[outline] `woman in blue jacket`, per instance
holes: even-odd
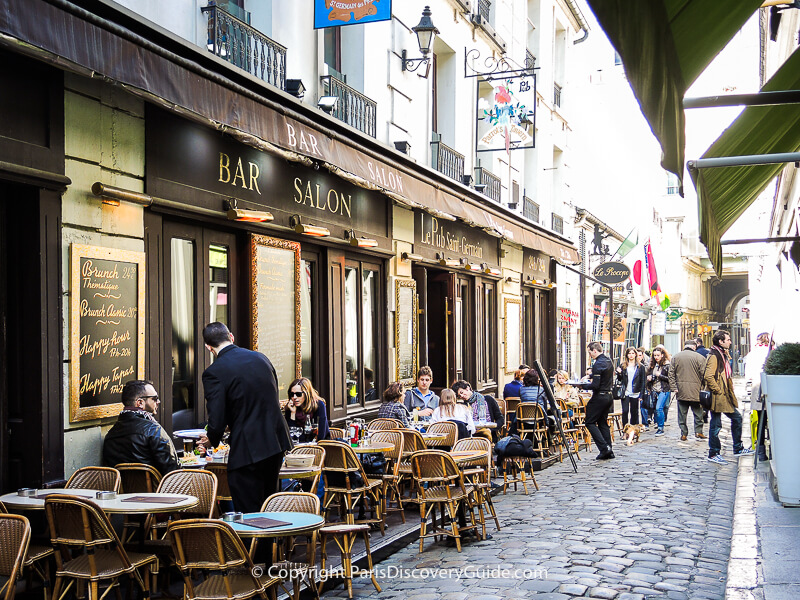
[[[644,388],[646,373],[645,367],[640,363],[636,348],[630,347],[625,350],[625,357],[616,370],[617,378],[617,383],[622,385],[623,393],[622,402],[622,421],[624,427],[629,421],[633,425],[639,425],[639,404]]]

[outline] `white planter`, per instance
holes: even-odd
[[[785,504],[800,505],[800,434],[800,375],[768,375],[761,373],[762,391],[766,397],[766,403],[774,472],[777,480],[779,501]]]

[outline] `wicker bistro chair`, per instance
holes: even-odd
[[[383,453],[388,462],[387,473],[382,476],[383,484],[381,496],[382,504],[381,510],[384,515],[390,512],[399,512],[403,523],[406,523],[400,490],[398,484],[400,477],[399,469],[403,452],[403,434],[399,431],[379,431],[371,435],[373,443],[392,444],[393,450]],[[389,508],[390,495],[396,500],[396,506]]]
[[[392,418],[377,418],[367,423],[367,428],[370,432],[391,430],[396,429],[403,429],[404,425],[400,420]]]
[[[121,492],[126,493],[151,493],[156,491],[161,479],[161,475],[158,470],[151,466],[143,463],[120,463],[115,466],[121,477]],[[123,526],[122,539],[123,543],[129,543],[143,524],[142,520],[125,515]]]
[[[222,462],[212,462],[207,462],[203,469],[215,475],[217,479],[217,490],[216,495],[217,509],[219,512],[219,502],[225,501],[232,502],[232,497],[228,482],[227,473],[227,464]]]
[[[43,586],[44,600],[48,600],[48,591],[50,587],[50,562],[49,558],[54,554],[54,550],[52,546],[45,545],[29,544],[24,559],[22,566],[23,569],[30,568],[27,584],[29,588],[31,579],[30,572],[36,573],[41,580]],[[9,514],[4,504],[0,501],[0,516]],[[7,566],[1,557],[5,541],[0,544],[0,563]],[[10,573],[3,570],[2,566],[0,565],[0,576],[9,577]],[[0,594],[2,594],[2,588],[0,588]]]
[[[337,502],[344,510],[346,524],[363,523],[376,523],[380,526],[381,534],[385,535],[385,516],[381,511],[381,495],[383,484],[382,478],[369,478],[364,471],[361,463],[353,450],[349,445],[339,441],[323,441],[318,444],[325,449],[325,459],[322,471],[325,488],[322,510],[327,513],[333,503]],[[367,504],[371,514],[370,518],[357,520],[355,516],[355,507],[360,502]]]
[[[485,438],[481,437],[458,439],[452,451],[480,451],[486,453],[479,458],[462,465],[462,473],[468,483],[472,484],[475,488],[478,501],[484,505],[495,522],[496,530],[500,531],[500,526],[491,495],[491,480],[490,476],[492,468],[492,444]],[[481,510],[480,519],[484,540],[486,537],[485,520]]]
[[[506,415],[506,403],[504,399],[498,398],[494,401],[496,401],[501,413],[504,417],[504,422],[502,426],[498,426],[497,433],[498,437],[504,437],[507,433],[508,423]]]
[[[329,428],[330,438],[334,440],[339,439],[344,439],[345,435],[345,430],[340,428],[334,428]]]
[[[579,429],[575,422],[574,418],[570,417],[569,408],[563,399],[557,400],[561,416],[561,429],[565,438],[563,442],[566,443],[579,460],[582,460],[579,452],[580,438],[581,434]],[[561,463],[562,459],[562,455],[564,448],[564,444],[560,444],[559,457]]]
[[[317,540],[317,531],[313,531],[307,538],[305,562],[295,562],[291,560],[294,547],[294,536],[279,538],[283,543],[283,553],[280,557],[277,543],[273,547],[272,564],[278,572],[285,572],[290,574],[290,580],[293,586],[293,595],[284,587],[282,579],[280,585],[288,596],[298,600],[303,582],[318,598],[318,589],[314,581],[312,569],[310,565],[315,557]],[[268,497],[261,507],[260,512],[302,512],[316,515],[320,515],[320,502],[318,496],[314,493],[300,492],[279,492]],[[249,553],[252,558],[254,555],[260,538],[253,538]]]
[[[67,592],[73,581],[65,585],[65,580],[74,580],[88,585],[90,600],[98,600],[102,597],[99,590],[101,582],[109,582],[109,589],[118,585],[118,579],[126,574],[137,582],[145,599],[150,595],[148,570],[158,562],[154,554],[126,553],[108,518],[94,502],[84,498],[62,494],[52,494],[45,497],[45,510],[50,530],[52,544],[56,547],[55,557],[57,568],[53,592],[53,599],[59,599]],[[71,559],[70,550],[78,550],[76,557]]]
[[[369,526],[365,524],[350,525],[346,524],[334,524],[325,526],[320,529],[321,539],[321,572],[325,575],[320,581],[318,593],[322,590],[326,580],[333,575],[340,575],[345,579],[348,591],[349,598],[353,599],[352,581],[353,577],[363,578],[369,575],[376,590],[381,593],[381,588],[376,579],[369,542]],[[329,537],[333,538],[341,553],[341,566],[339,571],[326,572],[325,567],[327,559],[327,541]],[[352,549],[359,533],[364,540],[368,569],[354,569],[352,559]]]
[[[292,449],[286,454],[312,455],[314,459],[312,466],[320,469],[313,477],[307,478],[298,477],[310,482],[310,490],[313,494],[317,489],[321,474],[321,468],[324,463],[325,457],[325,450],[321,446],[314,444],[316,445],[299,446]]]
[[[29,523],[26,517],[4,513],[0,515],[0,577],[8,578],[6,582],[0,589],[0,594],[4,593],[3,600],[13,600],[16,590],[17,579],[22,571],[26,554],[28,550],[31,532]]]
[[[423,551],[424,538],[429,537],[448,536],[454,538],[459,552],[461,552],[461,532],[465,530],[473,530],[477,533],[478,527],[473,510],[477,503],[480,510],[480,505],[476,500],[474,486],[465,483],[462,475],[451,456],[446,452],[438,450],[422,450],[411,455],[412,474],[417,488],[420,507],[420,552]],[[460,507],[469,510],[471,525],[459,527],[457,513]],[[445,529],[444,524],[445,511],[450,518],[450,530]],[[436,523],[436,507],[441,507],[441,515],[440,524]],[[432,514],[431,531],[427,532],[427,519]]]
[[[447,421],[432,423],[426,430],[430,433],[447,434],[446,438],[442,440],[429,440],[427,443],[428,448],[432,448],[444,450],[448,450],[452,448],[458,439],[458,426],[454,423]]]
[[[90,466],[78,469],[69,479],[65,487],[68,489],[88,489],[119,492],[121,481],[120,473],[115,468]]]
[[[412,480],[411,474],[411,465],[409,459],[410,455],[417,451],[427,449],[426,443],[420,432],[414,429],[403,429],[398,431],[403,437],[403,454],[398,469],[398,487],[405,502],[416,502],[415,497],[405,497],[405,488],[408,486],[411,491],[410,494],[413,494],[414,486],[410,484]]]
[[[207,519],[190,519],[171,522],[167,530],[167,536],[171,543],[177,565],[184,579],[184,600],[190,600],[245,599],[255,597],[275,599],[275,588],[281,578],[257,577],[257,571],[243,543],[229,524],[223,521]],[[196,586],[192,575],[193,569],[206,571],[206,578]]]
[[[516,417],[519,436],[523,439],[527,438],[532,440],[535,449],[541,458],[546,457],[550,452],[548,437],[547,416],[540,404],[532,402],[523,402],[518,405]]]
[[[521,399],[518,397],[509,397],[504,399],[505,405],[505,421],[506,435],[508,432],[510,425],[509,424],[514,416],[515,418],[517,406],[521,403]]]
[[[592,440],[591,436],[586,426],[585,420],[586,412],[586,405],[590,397],[583,394],[579,394],[579,401],[577,406],[573,408],[573,421],[575,425],[579,430],[584,448],[586,451],[590,451]]]

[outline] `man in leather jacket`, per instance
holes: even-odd
[[[592,368],[592,380],[578,385],[584,389],[592,390],[593,394],[586,406],[586,413],[585,422],[594,442],[600,451],[597,460],[605,460],[615,458],[612,448],[611,435],[607,420],[609,413],[613,407],[612,390],[614,371],[612,362],[603,352],[602,345],[598,342],[590,342],[587,347],[588,353],[594,361]]]
[[[153,466],[163,475],[178,468],[177,454],[171,439],[155,418],[160,400],[151,382],[142,380],[127,381],[122,390],[123,409],[116,422],[106,435],[103,446],[103,458],[105,465],[113,467],[118,464],[137,462]]]

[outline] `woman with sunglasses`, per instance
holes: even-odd
[[[306,443],[330,438],[329,428],[325,401],[320,397],[308,378],[302,377],[293,381],[288,388],[288,399],[284,406],[284,415],[289,428],[291,438],[296,443]]]

